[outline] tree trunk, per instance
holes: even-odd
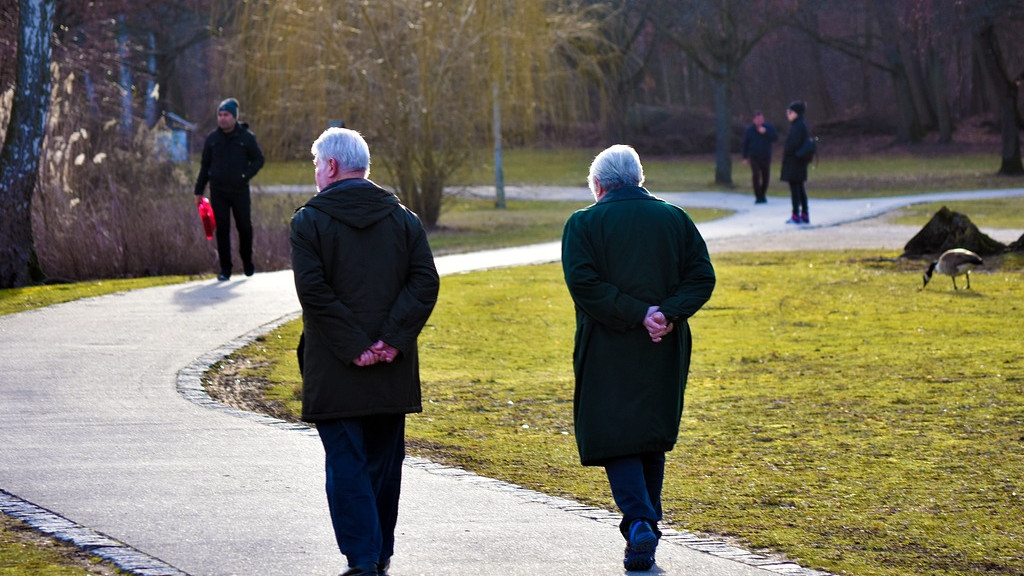
[[[923,134],[915,107],[907,70],[904,65],[900,47],[900,39],[902,34],[897,25],[897,21],[892,7],[884,3],[870,3],[871,7],[883,41],[882,51],[889,68],[896,94],[899,116],[897,140],[901,142],[916,142],[921,140]]]
[[[929,70],[934,98],[939,131],[939,142],[944,144],[953,142],[953,134],[954,124],[948,98],[948,79],[946,73],[945,59],[934,46],[929,46],[927,53]]]
[[[929,97],[927,83],[925,82],[918,53],[919,44],[916,37],[905,33],[898,44],[909,91],[913,102],[913,107],[916,117],[916,125],[920,127],[921,137],[936,125],[932,102]]]
[[[51,58],[51,39],[53,31],[54,0],[19,0],[19,30],[15,88],[10,117],[0,158],[0,288],[23,286],[43,279],[36,254],[32,226],[32,198],[37,179],[51,88],[50,62]]]
[[[733,186],[731,175],[731,155],[732,123],[731,104],[732,74],[727,71],[715,79],[714,97],[716,124],[716,154],[715,183],[724,185]]]
[[[986,68],[998,109],[1002,139],[1000,175],[1024,175],[1024,167],[1022,163],[1017,106],[1018,87],[1006,72],[1002,55],[996,38],[993,24],[989,21],[976,32],[975,38],[983,64]]]

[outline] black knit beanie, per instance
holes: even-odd
[[[228,98],[220,103],[217,111],[227,111],[230,113],[237,119],[238,115],[238,111],[239,105],[237,100],[233,98]]]
[[[805,113],[806,109],[806,105],[804,101],[797,100],[790,103],[788,109],[792,111],[801,116]]]

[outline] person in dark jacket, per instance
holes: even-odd
[[[813,158],[815,146],[804,117],[807,105],[802,101],[793,101],[786,110],[787,117],[791,124],[784,145],[784,154],[782,163],[781,180],[789,183],[791,193],[792,209],[791,218],[785,223],[792,224],[809,224],[808,199],[805,185],[808,175],[808,166]]]
[[[771,124],[766,123],[763,112],[755,109],[751,124],[745,131],[742,144],[742,155],[744,162],[750,166],[752,173],[752,181],[755,198],[755,203],[766,203],[766,193],[770,179],[770,169],[773,143],[778,140],[777,132]]]
[[[245,275],[250,277],[254,272],[252,252],[253,234],[251,215],[250,181],[264,165],[264,157],[253,133],[249,131],[248,124],[238,121],[238,101],[230,97],[220,103],[217,115],[218,128],[209,134],[204,143],[200,169],[195,186],[195,193],[197,204],[202,201],[205,188],[209,183],[211,204],[214,214],[217,245],[220,268],[218,280],[223,281],[230,279],[232,268],[230,228],[233,213],[239,238],[239,252]]]
[[[655,562],[655,549],[661,534],[656,525],[662,518],[661,498],[666,452],[673,449],[678,435],[691,352],[691,335],[687,320],[709,300],[715,284],[715,276],[705,242],[687,212],[654,196],[642,187],[644,177],[639,157],[632,147],[617,144],[600,153],[592,162],[588,179],[596,203],[571,215],[563,229],[562,262],[565,281],[575,305],[576,325],[574,352],[574,427],[581,464],[605,468],[614,499],[623,516],[619,529],[626,541],[624,564],[626,570],[649,570]]]
[[[405,414],[422,411],[417,348],[417,338],[434,308],[439,288],[439,279],[424,228],[417,216],[401,204],[396,196],[368,179],[370,160],[368,146],[358,131],[330,127],[312,145],[318,194],[297,210],[292,219],[290,235],[292,267],[304,321],[300,356],[302,377],[302,419],[315,424],[325,450],[327,499],[337,544],[350,565],[345,575],[385,573],[393,555],[404,449]]]

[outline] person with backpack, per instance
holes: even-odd
[[[805,185],[808,175],[808,166],[813,158],[816,150],[816,144],[810,133],[804,116],[806,111],[806,102],[798,100],[791,103],[786,110],[787,117],[791,125],[784,144],[781,174],[781,180],[788,183],[791,191],[792,213],[790,219],[785,222],[788,224],[809,224],[808,199]]]

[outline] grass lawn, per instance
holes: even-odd
[[[810,166],[808,190],[813,198],[837,198],[870,197],[943,191],[1023,187],[1022,179],[997,176],[998,158],[997,154],[916,154],[901,150],[891,150],[869,155],[844,156],[842,150],[834,150]],[[562,150],[510,149],[505,151],[504,177],[507,185],[586,186],[586,176],[591,161],[600,150],[569,149]],[[708,154],[673,157],[642,156],[648,186],[653,192],[694,191],[726,189],[714,183],[714,158]],[[263,185],[285,184],[312,185],[312,164],[307,161],[268,162],[257,178],[257,183]],[[454,175],[450,184],[454,186],[493,185],[493,158],[486,156],[470,162]],[[750,173],[737,156],[733,156],[732,176],[736,191],[747,191],[750,187]],[[788,188],[777,179],[781,159],[775,158],[770,194],[788,197]],[[388,178],[385,168],[375,166],[371,176],[386,184]]]
[[[6,289],[0,289],[0,315],[8,314],[70,301],[123,291],[161,285],[172,284],[202,278],[199,276],[161,276],[130,279],[101,280]]]
[[[123,573],[110,563],[105,562],[74,546],[42,535],[24,523],[0,513],[0,576],[86,576],[93,575],[110,576]]]
[[[968,216],[975,225],[983,230],[990,229],[1024,229],[1024,196],[1010,198],[996,199],[981,201],[958,201],[920,204],[909,206],[891,213],[887,219],[890,223],[919,226],[923,226],[939,209],[945,206],[951,210]]]
[[[952,293],[941,280],[917,293],[921,270],[869,259],[870,253],[725,255],[714,258],[721,282],[713,300],[694,320],[697,349],[680,443],[670,458],[666,506],[669,521],[679,528],[736,536],[751,546],[785,552],[805,565],[851,574],[1024,574],[1024,550],[1020,525],[1024,409],[1019,329],[1021,286],[1020,263],[975,278],[973,292]],[[445,277],[441,301],[423,337],[425,414],[409,418],[410,445],[413,453],[541,490],[612,508],[603,473],[577,466],[571,423],[571,308],[556,265]],[[1024,181],[995,177],[991,155],[920,159],[896,154],[866,158],[828,157],[812,169],[811,198],[873,196],[959,189],[1021,187]],[[449,204],[431,241],[438,254],[558,239],[566,216],[584,204],[511,202],[507,211],[494,211],[487,200],[460,200]],[[549,151],[507,150],[507,183],[581,186],[595,150]],[[302,325],[294,321],[235,355],[268,363],[248,376],[252,382],[276,381],[271,393],[297,411],[293,347]],[[0,291],[0,315],[117,291],[195,279],[175,277],[96,281]],[[0,514],[0,574],[76,574],[58,552],[39,562],[34,553],[53,544],[27,537]],[[712,158],[644,158],[649,186],[656,192],[714,189]],[[985,228],[1022,228],[1022,199],[948,204]],[[311,163],[270,163],[259,176],[259,184],[310,184]],[[488,185],[492,168],[484,161],[467,167],[452,184]],[[922,226],[939,205],[908,208],[897,215],[897,222]],[[739,191],[747,188],[748,169],[737,162],[732,169]],[[690,210],[698,222],[725,215],[720,211]]]
[[[868,575],[1024,574],[1024,480],[1024,362],[1019,329],[1024,293],[1019,259],[1002,263],[1003,269],[976,274],[972,291],[955,292],[941,281],[919,292],[921,265],[891,261],[895,255],[866,252],[722,254],[714,257],[720,283],[711,301],[693,320],[695,352],[681,437],[669,460],[665,494],[667,521],[677,528],[737,537],[750,547],[782,552],[804,565],[840,573]],[[488,476],[615,510],[601,470],[579,467],[572,432],[572,307],[557,264],[450,276],[442,279],[442,297],[421,339],[425,413],[408,418],[410,452]],[[293,352],[300,324],[294,321],[237,354],[270,360],[273,370],[257,369],[252,380],[277,380],[276,393],[296,410],[299,387]]]

